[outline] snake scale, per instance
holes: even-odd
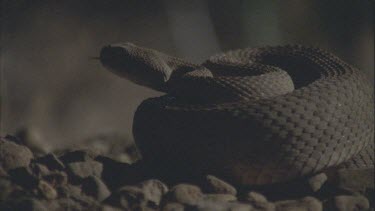
[[[374,101],[372,85],[362,72],[344,62],[333,54],[318,48],[294,45],[240,49],[213,56],[201,64],[196,64],[150,49],[139,47],[130,43],[123,43],[103,47],[100,54],[101,63],[113,72],[138,84],[166,93],[165,95],[144,100],[135,113],[133,124],[133,135],[145,159],[163,162],[167,169],[174,167],[167,163],[175,163],[186,168],[194,167],[208,173],[217,174],[236,184],[251,185],[259,185],[281,182],[323,171],[332,167],[343,166],[349,168],[359,168],[374,167]]]

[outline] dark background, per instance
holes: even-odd
[[[12,133],[21,127],[27,127],[38,133],[44,142],[52,146],[65,146],[98,133],[114,131],[126,134],[131,138],[131,126],[133,114],[139,103],[145,98],[162,94],[133,84],[112,74],[104,69],[97,60],[88,59],[92,56],[98,56],[101,47],[107,44],[129,41],[141,46],[152,48],[196,62],[202,62],[209,56],[220,51],[239,48],[295,43],[318,46],[327,49],[365,72],[372,81],[374,76],[374,35],[373,20],[374,2],[367,0],[286,0],[281,1],[267,0],[236,1],[206,0],[183,1],[171,0],[152,0],[148,1],[134,0],[114,1],[116,0],[49,1],[3,0],[1,9],[1,134]]]

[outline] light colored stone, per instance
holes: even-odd
[[[151,203],[155,206],[159,206],[160,204],[160,202],[163,196],[164,195],[168,192],[168,188],[165,184],[160,181],[155,179],[150,179],[152,180],[147,180],[143,182],[138,185],[143,191],[148,204]]]
[[[367,169],[342,169],[337,172],[337,177],[336,177],[334,182],[336,183],[339,188],[355,192],[364,192],[366,188],[373,189],[374,189],[375,185],[374,184],[374,168],[371,168]]]
[[[167,203],[167,204],[163,206],[162,211],[184,211],[184,205],[183,205],[179,203],[174,202],[171,202]]]
[[[207,201],[220,202],[224,202],[237,201],[237,197],[231,194],[204,194],[203,198],[201,199]]]
[[[180,204],[189,205],[195,205],[200,201],[201,201],[204,195],[199,187],[193,185],[187,184],[180,184],[173,187],[168,194],[168,201],[182,203]]]
[[[370,205],[368,199],[363,196],[360,195],[356,196],[347,196],[341,195],[343,196],[336,196],[334,200],[335,206],[338,211],[344,211],[361,210],[365,210],[369,209]]]
[[[90,150],[95,152],[99,155],[103,156],[108,157],[119,162],[124,163],[132,164],[141,159],[141,155],[133,140],[129,136],[121,134],[113,133],[102,133],[104,134],[99,134],[82,141],[78,144],[77,148],[82,149]]]
[[[211,175],[207,175],[206,177],[206,181],[204,191],[208,193],[212,193],[229,194],[236,195],[237,193],[237,191],[233,186],[226,182],[216,177]]]
[[[276,210],[277,211],[322,211],[323,207],[322,208],[322,204],[318,199],[311,197],[304,197],[304,198],[297,200],[291,200],[279,201],[275,202]]]
[[[100,178],[103,169],[103,165],[100,163],[96,161],[87,160],[89,161],[77,162],[69,163],[67,166],[67,170],[71,175],[80,179],[82,179],[86,178],[90,176],[95,176]]]
[[[26,147],[15,143],[4,138],[0,138],[0,167],[1,167],[6,171],[20,167],[27,167],[30,163],[31,159],[33,159],[33,155],[31,151]]]
[[[318,174],[310,178],[309,179],[308,181],[309,185],[314,192],[318,191],[323,185],[327,180],[327,175],[325,173],[322,173]]]
[[[265,196],[259,193],[255,192],[251,191],[253,192],[249,192],[246,197],[246,201],[250,202],[251,205],[258,211],[274,211],[275,209],[275,205],[267,200]]]
[[[101,179],[95,176],[89,176],[88,178],[84,179],[84,181],[82,183],[82,191],[88,195],[94,197],[96,200],[101,201],[102,201],[108,197],[111,193],[107,186],[103,183]]]
[[[268,202],[266,198],[266,197],[259,193],[255,192],[251,191],[253,192],[250,192],[247,194],[246,201],[248,201],[252,203],[261,202],[261,203],[264,202]]]
[[[139,209],[143,209],[147,206],[147,202],[146,197],[144,192],[140,187],[132,186],[124,186],[117,191],[118,199],[116,199],[121,206],[122,208],[132,210]]]
[[[208,201],[201,201],[195,206],[193,210],[200,211],[229,211],[227,210],[234,211],[255,211],[251,205],[237,202],[228,202]]]
[[[122,209],[114,207],[107,205],[102,205],[99,209],[98,211],[122,211]]]
[[[56,190],[48,183],[42,180],[40,180],[38,186],[38,190],[46,199],[51,200],[56,199],[58,195]]]

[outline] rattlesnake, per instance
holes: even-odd
[[[300,176],[316,173],[335,166],[343,166],[353,168],[360,168],[374,166],[374,103],[372,86],[362,72],[344,62],[332,54],[318,48],[294,45],[240,49],[216,55],[199,65],[149,49],[126,43],[107,46],[101,50],[100,59],[103,65],[115,73],[141,85],[166,93],[166,95],[145,100],[138,108],[134,117],[133,128],[134,138],[145,158],[158,162],[171,163],[175,163],[189,169],[192,165],[205,172],[218,174],[237,184],[256,185],[287,181]]]

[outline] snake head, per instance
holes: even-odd
[[[114,73],[131,81],[137,84],[151,88],[158,91],[165,91],[166,83],[169,79],[172,71],[168,64],[165,61],[166,55],[163,54],[154,50],[139,47],[131,43],[124,43],[122,44],[113,44],[102,48],[100,54],[100,60],[104,67],[105,67]]]

